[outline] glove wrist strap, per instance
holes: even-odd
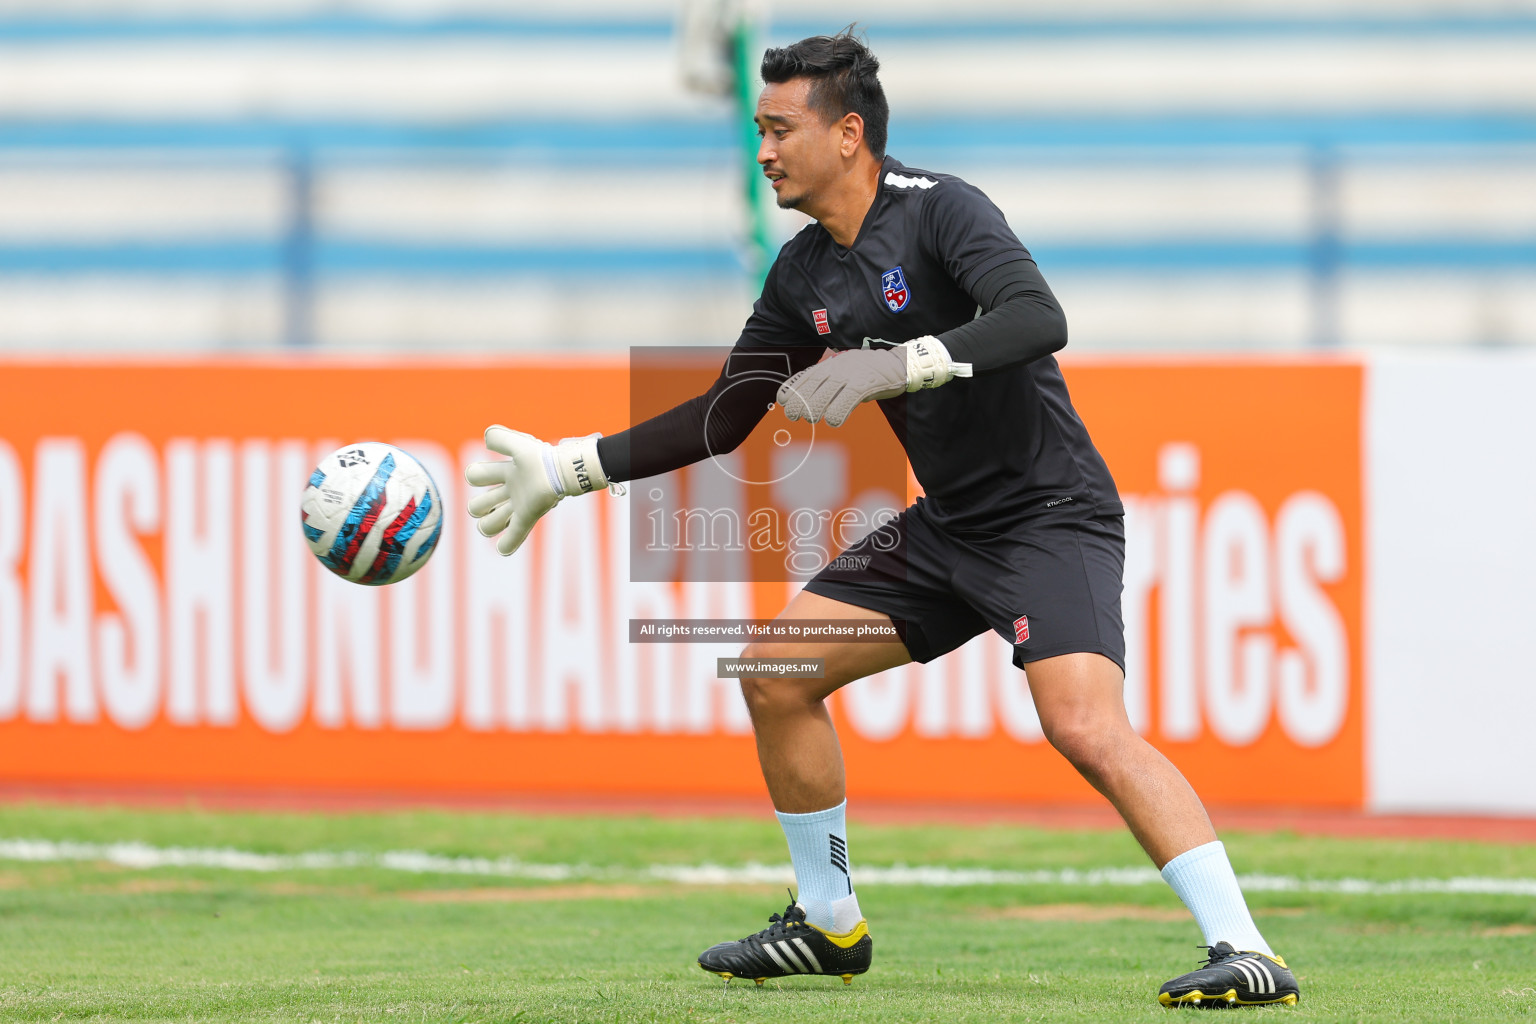
[[[597,447],[598,433],[586,437],[562,439],[558,445],[547,447],[545,455],[546,470],[551,472],[551,481],[557,494],[564,495],[582,494],[606,488],[609,483],[599,461]]]
[[[907,371],[907,393],[938,387],[957,377],[972,377],[972,364],[954,362],[942,342],[935,337],[925,336],[904,343]]]

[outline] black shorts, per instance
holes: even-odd
[[[894,621],[913,660],[928,663],[989,629],[1013,643],[1015,666],[1068,653],[1098,652],[1124,668],[1125,658],[1121,600],[1124,560],[1123,517],[1118,514],[1092,517],[1043,517],[999,535],[969,534],[963,539],[945,532],[924,513],[922,500],[841,554],[807,584],[805,589],[830,599],[884,613]]]

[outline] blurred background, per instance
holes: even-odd
[[[676,0],[0,0],[0,351],[9,353],[621,351],[634,344],[731,343],[755,293],[743,125],[733,98],[686,89]],[[1536,345],[1536,10],[1531,0],[1251,0],[848,2],[780,0],[751,11],[757,48],[862,23],[893,106],[890,152],[906,164],[963,175],[997,200],[1064,301],[1076,351],[1272,351]],[[765,231],[779,240],[800,226],[797,215],[770,212]]]

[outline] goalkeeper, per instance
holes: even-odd
[[[743,657],[824,658],[824,679],[742,679],[764,778],[789,844],[799,898],[759,933],[705,950],[700,966],[727,978],[862,974],[871,964],[872,941],[854,890],[846,835],[844,761],[824,699],[850,681],[915,660],[927,663],[991,628],[1012,642],[1049,741],[1112,804],[1193,915],[1211,948],[1207,964],[1162,986],[1163,1005],[1296,1002],[1296,980],[1256,929],[1226,855],[1196,794],[1174,766],[1132,730],[1123,705],[1123,510],[1112,477],[1075,411],[1053,354],[1067,343],[1064,315],[1033,260],[986,195],[955,177],[906,167],[885,154],[888,112],[875,57],[855,37],[815,37],[765,53],[756,119],[763,140],[757,157],[781,207],[797,209],[815,219],[782,249],[721,376],[707,393],[615,436],[546,443],[499,426],[487,431],[487,445],[512,459],[471,465],[468,481],[486,488],[469,507],[505,555],[515,551],[540,517],[564,497],[667,472],[737,448],[776,402],[789,418],[840,426],[859,404],[875,400],[902,442],[925,497],[846,553],[810,582],[782,613],[788,619],[861,619],[895,623],[900,643],[751,644]],[[737,371],[767,353],[788,369],[788,380]]]

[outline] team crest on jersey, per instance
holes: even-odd
[[[910,301],[911,294],[901,266],[899,266],[884,273],[882,277],[882,293],[885,301],[892,312],[899,312],[906,308]]]

